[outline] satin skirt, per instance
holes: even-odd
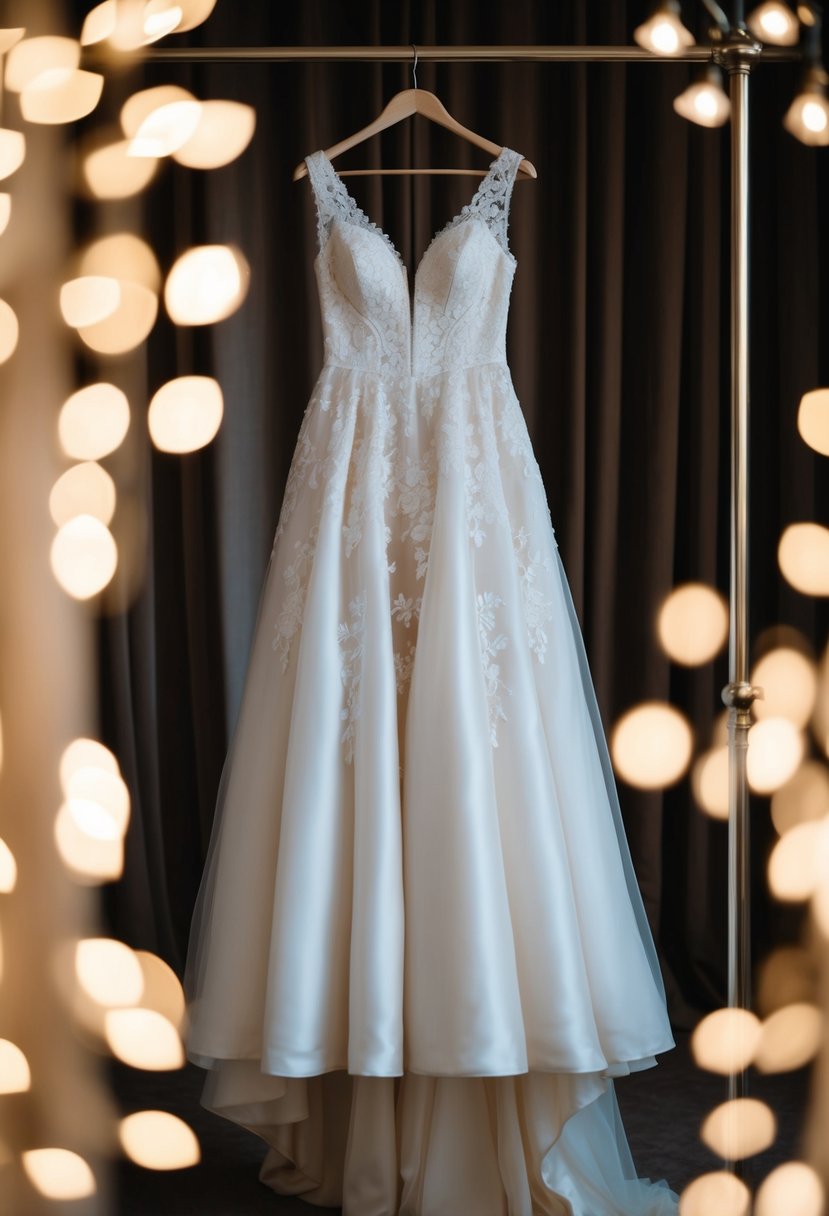
[[[343,1204],[348,1216],[532,1215],[550,1212],[653,1214],[676,1210],[673,1191],[634,1179],[611,1078],[654,1065],[657,1053],[674,1047],[656,953],[632,865],[586,656],[532,449],[506,366],[493,364],[405,385],[348,369],[324,368],[304,418],[260,601],[239,717],[222,775],[211,842],[194,916],[185,979],[189,1005],[188,1056],[210,1070],[204,1104],[256,1130],[271,1145],[263,1180],[321,1204]]]

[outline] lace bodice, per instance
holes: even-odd
[[[407,268],[390,238],[360,209],[322,150],[305,158],[317,206],[319,252],[315,262],[323,325],[326,364],[393,376],[420,379],[486,363],[506,363],[505,342],[509,296],[516,262],[507,245],[509,201],[521,154],[504,147],[491,165],[470,202],[433,237],[416,270],[411,304]]]

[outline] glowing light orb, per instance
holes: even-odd
[[[787,718],[799,727],[806,727],[813,710],[817,691],[817,675],[814,662],[799,651],[786,647],[779,647],[766,654],[755,666],[751,676],[751,683],[763,687],[764,699],[754,701],[753,710],[756,718],[779,717]]]
[[[130,418],[129,405],[125,394],[114,385],[107,383],[96,383],[81,389],[72,394],[62,406],[58,421],[58,433],[63,452],[76,460],[98,460],[115,450],[122,442],[128,430]]]
[[[799,1069],[811,1061],[819,1050],[823,1033],[823,1015],[821,1009],[813,1004],[802,1003],[784,1007],[771,1014],[762,1025],[762,1035],[754,1062],[759,1071],[766,1073],[775,1073]]]
[[[141,1001],[142,1007],[156,1011],[168,1019],[179,1030],[184,1022],[186,1008],[185,996],[181,983],[172,968],[158,956],[150,952],[137,951],[136,955],[143,974],[144,989]]]
[[[822,455],[829,455],[829,387],[810,391],[804,394],[799,405],[797,424],[799,432],[804,442]]]
[[[41,36],[28,38],[18,42],[7,54],[5,69],[5,84],[8,91],[20,93],[35,82],[39,76],[57,69],[70,70],[77,69],[80,61],[80,45],[77,40],[58,36]]]
[[[101,521],[90,515],[78,515],[59,529],[52,543],[50,554],[50,561],[53,572],[60,586],[72,597],[81,600],[87,599],[101,591],[111,581],[117,566],[117,547],[114,539],[108,529]]]
[[[212,245],[192,248],[182,255],[174,264],[168,276],[165,287],[165,304],[172,320],[181,325],[199,325],[215,323],[231,315],[240,305],[247,291],[250,269],[239,251],[223,245]]]
[[[704,584],[691,583],[675,588],[663,603],[658,616],[658,635],[663,648],[670,658],[685,665],[697,665],[709,661],[721,648],[726,638],[728,629],[728,611],[722,596],[714,589]]]
[[[808,899],[814,892],[821,878],[821,866],[829,862],[829,819],[799,823],[785,833],[775,844],[768,862],[768,878],[771,891],[780,901],[797,902]]]
[[[90,514],[108,526],[114,514],[116,503],[116,490],[113,478],[95,461],[87,461],[70,467],[55,483],[50,493],[49,504],[50,513],[56,525],[60,527],[77,514]]]
[[[220,386],[213,378],[201,376],[185,376],[170,381],[161,387],[153,397],[149,407],[148,420],[150,434],[156,447],[164,451],[178,453],[191,452],[203,447],[213,439],[219,428],[223,414],[223,399]]]
[[[19,335],[19,326],[17,318],[13,310],[4,300],[0,299],[0,364],[6,362],[14,352],[17,346]]]
[[[103,808],[114,823],[118,832],[122,834],[127,830],[130,813],[130,798],[129,791],[120,773],[112,773],[94,764],[77,768],[68,776],[66,793],[70,800],[78,800],[95,804]]]
[[[119,305],[121,297],[120,285],[117,278],[89,275],[69,281],[62,286],[60,292],[60,309],[66,324],[74,328],[94,324],[113,314]]]
[[[721,745],[704,753],[696,760],[692,772],[692,789],[697,803],[712,818],[727,819],[729,812],[729,754],[727,745]]]
[[[17,865],[13,853],[6,842],[0,837],[0,894],[8,894],[15,888],[17,879]]]
[[[611,741],[611,749],[615,770],[627,783],[641,788],[652,789],[663,788],[678,781],[688,767],[693,743],[692,731],[686,719],[678,710],[666,703],[648,702],[635,707],[623,715],[615,726]]]
[[[146,1110],[131,1114],[122,1119],[119,1126],[119,1138],[125,1154],[135,1163],[147,1169],[162,1170],[181,1169],[196,1165],[201,1157],[199,1143],[191,1128],[183,1121],[170,1113],[162,1111]]]
[[[143,1009],[116,1009],[107,1012],[105,1020],[105,1036],[110,1049],[117,1058],[133,1067],[151,1071],[163,1071],[183,1067],[185,1060],[181,1040],[177,1030],[163,1015],[153,1010]]]
[[[117,759],[109,748],[98,741],[84,737],[77,737],[63,751],[59,766],[59,776],[64,795],[68,794],[70,780],[78,770],[88,768],[99,768],[108,773],[119,774],[120,770]]]
[[[713,1012],[702,1019],[694,1029],[691,1039],[692,1053],[698,1066],[712,1072],[724,1075],[736,1073],[748,1067],[752,1061],[761,1039],[763,1031],[762,1024],[755,1014],[742,1008],[723,1008]]]
[[[771,793],[782,786],[792,777],[802,761],[804,753],[804,738],[793,722],[781,717],[768,717],[752,726],[748,735],[747,773],[749,784],[756,793]]]
[[[216,100],[203,102],[199,122],[190,138],[173,153],[174,160],[188,167],[200,169],[214,169],[232,162],[244,151],[253,137],[256,121],[255,109],[238,102]]]
[[[15,173],[22,163],[25,157],[26,148],[25,137],[21,132],[12,129],[0,128],[0,180],[8,177]]]
[[[168,156],[184,145],[196,131],[202,113],[202,104],[196,100],[171,102],[155,109],[144,119],[130,143],[128,154],[134,157],[149,157],[158,158]]]
[[[0,236],[6,230],[10,222],[12,209],[12,196],[8,193],[0,193]]]
[[[123,942],[106,938],[90,938],[78,942],[75,951],[75,971],[78,983],[90,998],[99,1005],[108,1008],[133,1005],[140,1000],[144,988],[143,971],[135,953]]]
[[[139,283],[155,294],[159,292],[161,281],[160,269],[154,253],[146,241],[131,232],[120,232],[99,239],[91,243],[83,252],[80,259],[80,272],[84,275],[100,275],[109,276],[118,280]]]
[[[93,1195],[96,1189],[94,1176],[89,1165],[83,1157],[66,1149],[56,1148],[43,1148],[22,1152],[22,1164],[31,1184],[45,1197],[52,1200],[74,1200]]]
[[[822,1216],[824,1209],[824,1190],[820,1179],[814,1170],[804,1162],[791,1161],[778,1166],[764,1178],[755,1196],[754,1216],[779,1216],[782,1212],[789,1216]]]
[[[91,113],[97,105],[102,94],[104,79],[100,74],[78,69],[54,69],[42,74],[23,90],[20,101],[22,115],[27,122],[55,125],[77,121]]]
[[[31,1086],[31,1077],[29,1065],[24,1053],[17,1045],[7,1039],[0,1039],[0,1094],[8,1094],[28,1091]]]
[[[704,1120],[700,1134],[702,1140],[713,1151],[726,1160],[739,1160],[763,1151],[773,1143],[776,1135],[776,1119],[768,1105],[760,1100],[748,1098],[737,1098],[719,1105]]]
[[[87,153],[83,160],[83,177],[88,190],[94,197],[102,199],[115,199],[129,197],[138,193],[146,187],[155,175],[159,162],[150,158],[137,158],[129,156],[129,140],[123,140],[107,144]]]
[[[70,809],[69,803],[64,802],[56,817],[54,828],[55,841],[59,855],[73,878],[79,883],[88,884],[118,880],[123,870],[123,837],[119,832],[107,839],[98,838],[85,833]]]
[[[820,819],[829,812],[829,770],[820,762],[808,760],[804,763],[789,780],[773,794],[771,806],[772,819],[778,834],[782,835],[801,823]]]
[[[679,1216],[710,1216],[715,1213],[719,1216],[748,1216],[751,1198],[750,1191],[742,1181],[727,1171],[717,1171],[697,1176],[681,1193],[679,1205]]]
[[[94,325],[79,328],[78,333],[86,345],[97,352],[110,355],[123,353],[132,350],[146,339],[156,320],[158,308],[158,299],[155,293],[140,284],[121,280],[120,284],[121,296],[119,307],[112,315]]]
[[[809,522],[791,524],[783,532],[778,547],[778,562],[782,573],[791,586],[803,594],[817,596],[829,595],[829,528]]]
[[[80,39],[81,46],[89,46],[105,40],[115,32],[118,17],[117,8],[117,0],[103,0],[103,3],[97,5],[87,13],[82,27]]]

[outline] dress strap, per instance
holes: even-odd
[[[350,198],[344,184],[334,171],[327,157],[320,149],[305,158],[308,174],[316,205],[318,242],[320,250],[326,245],[333,219],[346,217],[349,210]]]
[[[523,158],[522,154],[511,149],[504,147],[493,162],[488,172],[484,177],[470,203],[462,210],[460,218],[466,218],[473,215],[485,222],[505,252],[509,253],[507,235],[510,199],[518,168]]]

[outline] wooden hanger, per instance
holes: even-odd
[[[326,156],[330,160],[382,131],[415,114],[419,114],[446,128],[476,146],[496,156],[503,147],[465,127],[452,117],[435,94],[415,87],[404,90],[392,97],[381,113],[372,123],[326,150]],[[462,175],[480,176],[487,171],[464,168],[435,169],[431,168],[399,168],[395,169],[369,168],[342,171],[341,176],[382,174],[386,175],[423,174]],[[518,176],[533,179],[537,177],[535,167],[524,158],[518,167]],[[293,181],[299,180],[307,174],[307,166],[303,160],[293,171]],[[417,62],[416,48],[413,77]]]

